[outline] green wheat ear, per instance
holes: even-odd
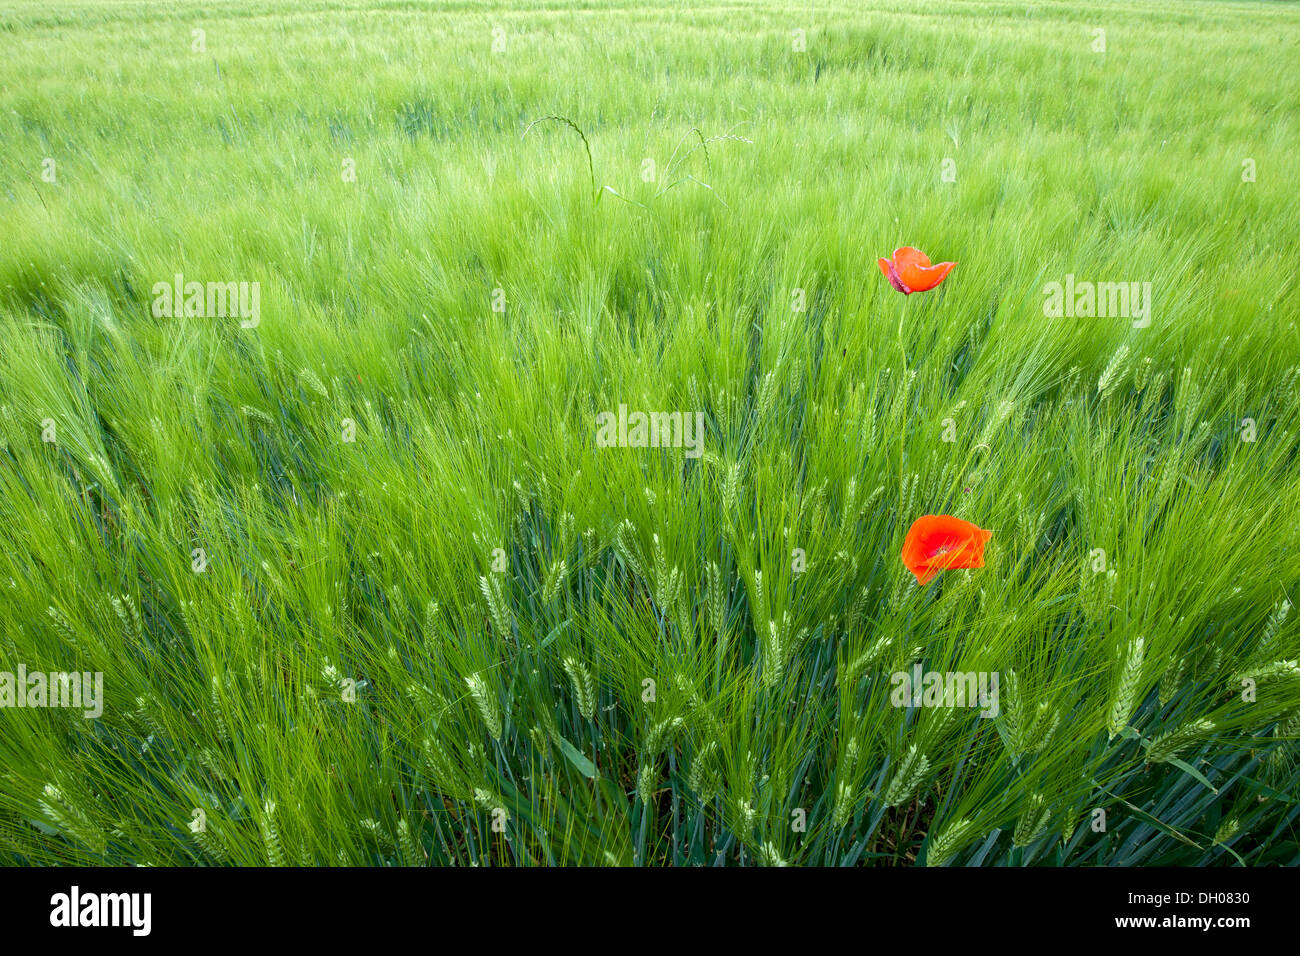
[[[585,719],[590,720],[594,718],[598,695],[596,685],[589,671],[576,659],[572,657],[565,657],[562,663],[563,668],[569,677],[575,699],[578,703],[579,711]]]
[[[923,782],[930,767],[930,762],[926,756],[919,751],[916,745],[911,745],[903,759],[900,761],[882,800],[884,806],[898,806],[911,798]]]
[[[765,842],[761,845],[757,855],[760,863],[765,866],[774,867],[785,867],[790,866],[788,862],[782,855],[778,848],[772,842]]]
[[[479,576],[479,589],[485,599],[497,636],[502,639],[509,639],[513,633],[513,616],[504,597],[503,585],[499,575]]]
[[[277,807],[275,802],[268,800],[264,802],[258,817],[258,826],[261,832],[267,861],[272,867],[284,867],[286,863],[280,839],[279,829],[275,817]]]
[[[502,716],[498,699],[483,676],[475,672],[464,679],[472,699],[491,737],[495,740],[500,740],[502,733]]]
[[[652,802],[654,793],[654,786],[660,778],[652,757],[648,762],[643,764],[639,767],[636,786],[636,792],[642,803],[648,805]]]
[[[1108,728],[1112,739],[1120,734],[1128,724],[1140,685],[1145,654],[1145,642],[1143,637],[1135,637],[1128,646],[1115,688],[1109,713]]]
[[[1171,761],[1176,758],[1189,747],[1206,737],[1216,728],[1213,720],[1202,718],[1174,730],[1165,733],[1154,739],[1147,751],[1147,759],[1153,763],[1162,763]]]
[[[1047,804],[1046,798],[1040,793],[1034,792],[1030,796],[1013,832],[1013,846],[1024,847],[1035,841],[1045,830],[1052,811]]]
[[[976,829],[974,822],[968,818],[962,818],[945,825],[931,840],[927,851],[926,866],[944,866],[967,842]]]
[[[550,604],[557,598],[564,582],[568,567],[566,559],[561,558],[550,566],[543,583],[542,594],[542,600],[544,604]]]
[[[721,795],[723,787],[722,769],[720,762],[720,749],[716,741],[709,741],[696,753],[688,769],[688,785],[702,800],[707,802]]]

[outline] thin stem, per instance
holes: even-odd
[[[900,522],[902,519],[901,510],[903,503],[904,488],[903,483],[903,467],[904,443],[907,424],[907,367],[906,354],[903,336],[904,317],[905,313],[900,312],[897,334],[901,363],[901,382],[903,390],[903,400],[902,423],[899,436],[899,498]]]

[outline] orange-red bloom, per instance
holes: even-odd
[[[979,568],[984,566],[984,548],[993,533],[966,521],[947,515],[925,515],[914,522],[907,533],[902,552],[902,561],[916,577],[919,585],[927,585],[941,570],[959,568]]]
[[[903,247],[895,250],[892,259],[879,258],[878,262],[882,271],[895,289],[906,294],[933,289],[943,281],[956,263],[952,262],[944,262],[932,265],[929,258],[921,251],[912,247]]]

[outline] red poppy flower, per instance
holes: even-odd
[[[930,290],[940,284],[956,264],[955,262],[944,262],[932,265],[929,258],[921,251],[912,247],[903,247],[895,250],[892,259],[879,258],[878,262],[882,271],[895,289],[906,294]]]
[[[993,533],[966,521],[947,515],[925,515],[914,522],[907,533],[902,552],[902,561],[916,577],[919,585],[926,585],[942,570],[960,568],[979,568],[984,566],[984,548]]]

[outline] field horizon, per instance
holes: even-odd
[[[500,2],[0,0],[0,860],[9,865],[298,866],[559,865],[1300,866],[1300,615],[1300,328],[1300,5],[1267,2],[1115,3],[888,0],[877,5]],[[907,248],[953,268],[932,273]]]

